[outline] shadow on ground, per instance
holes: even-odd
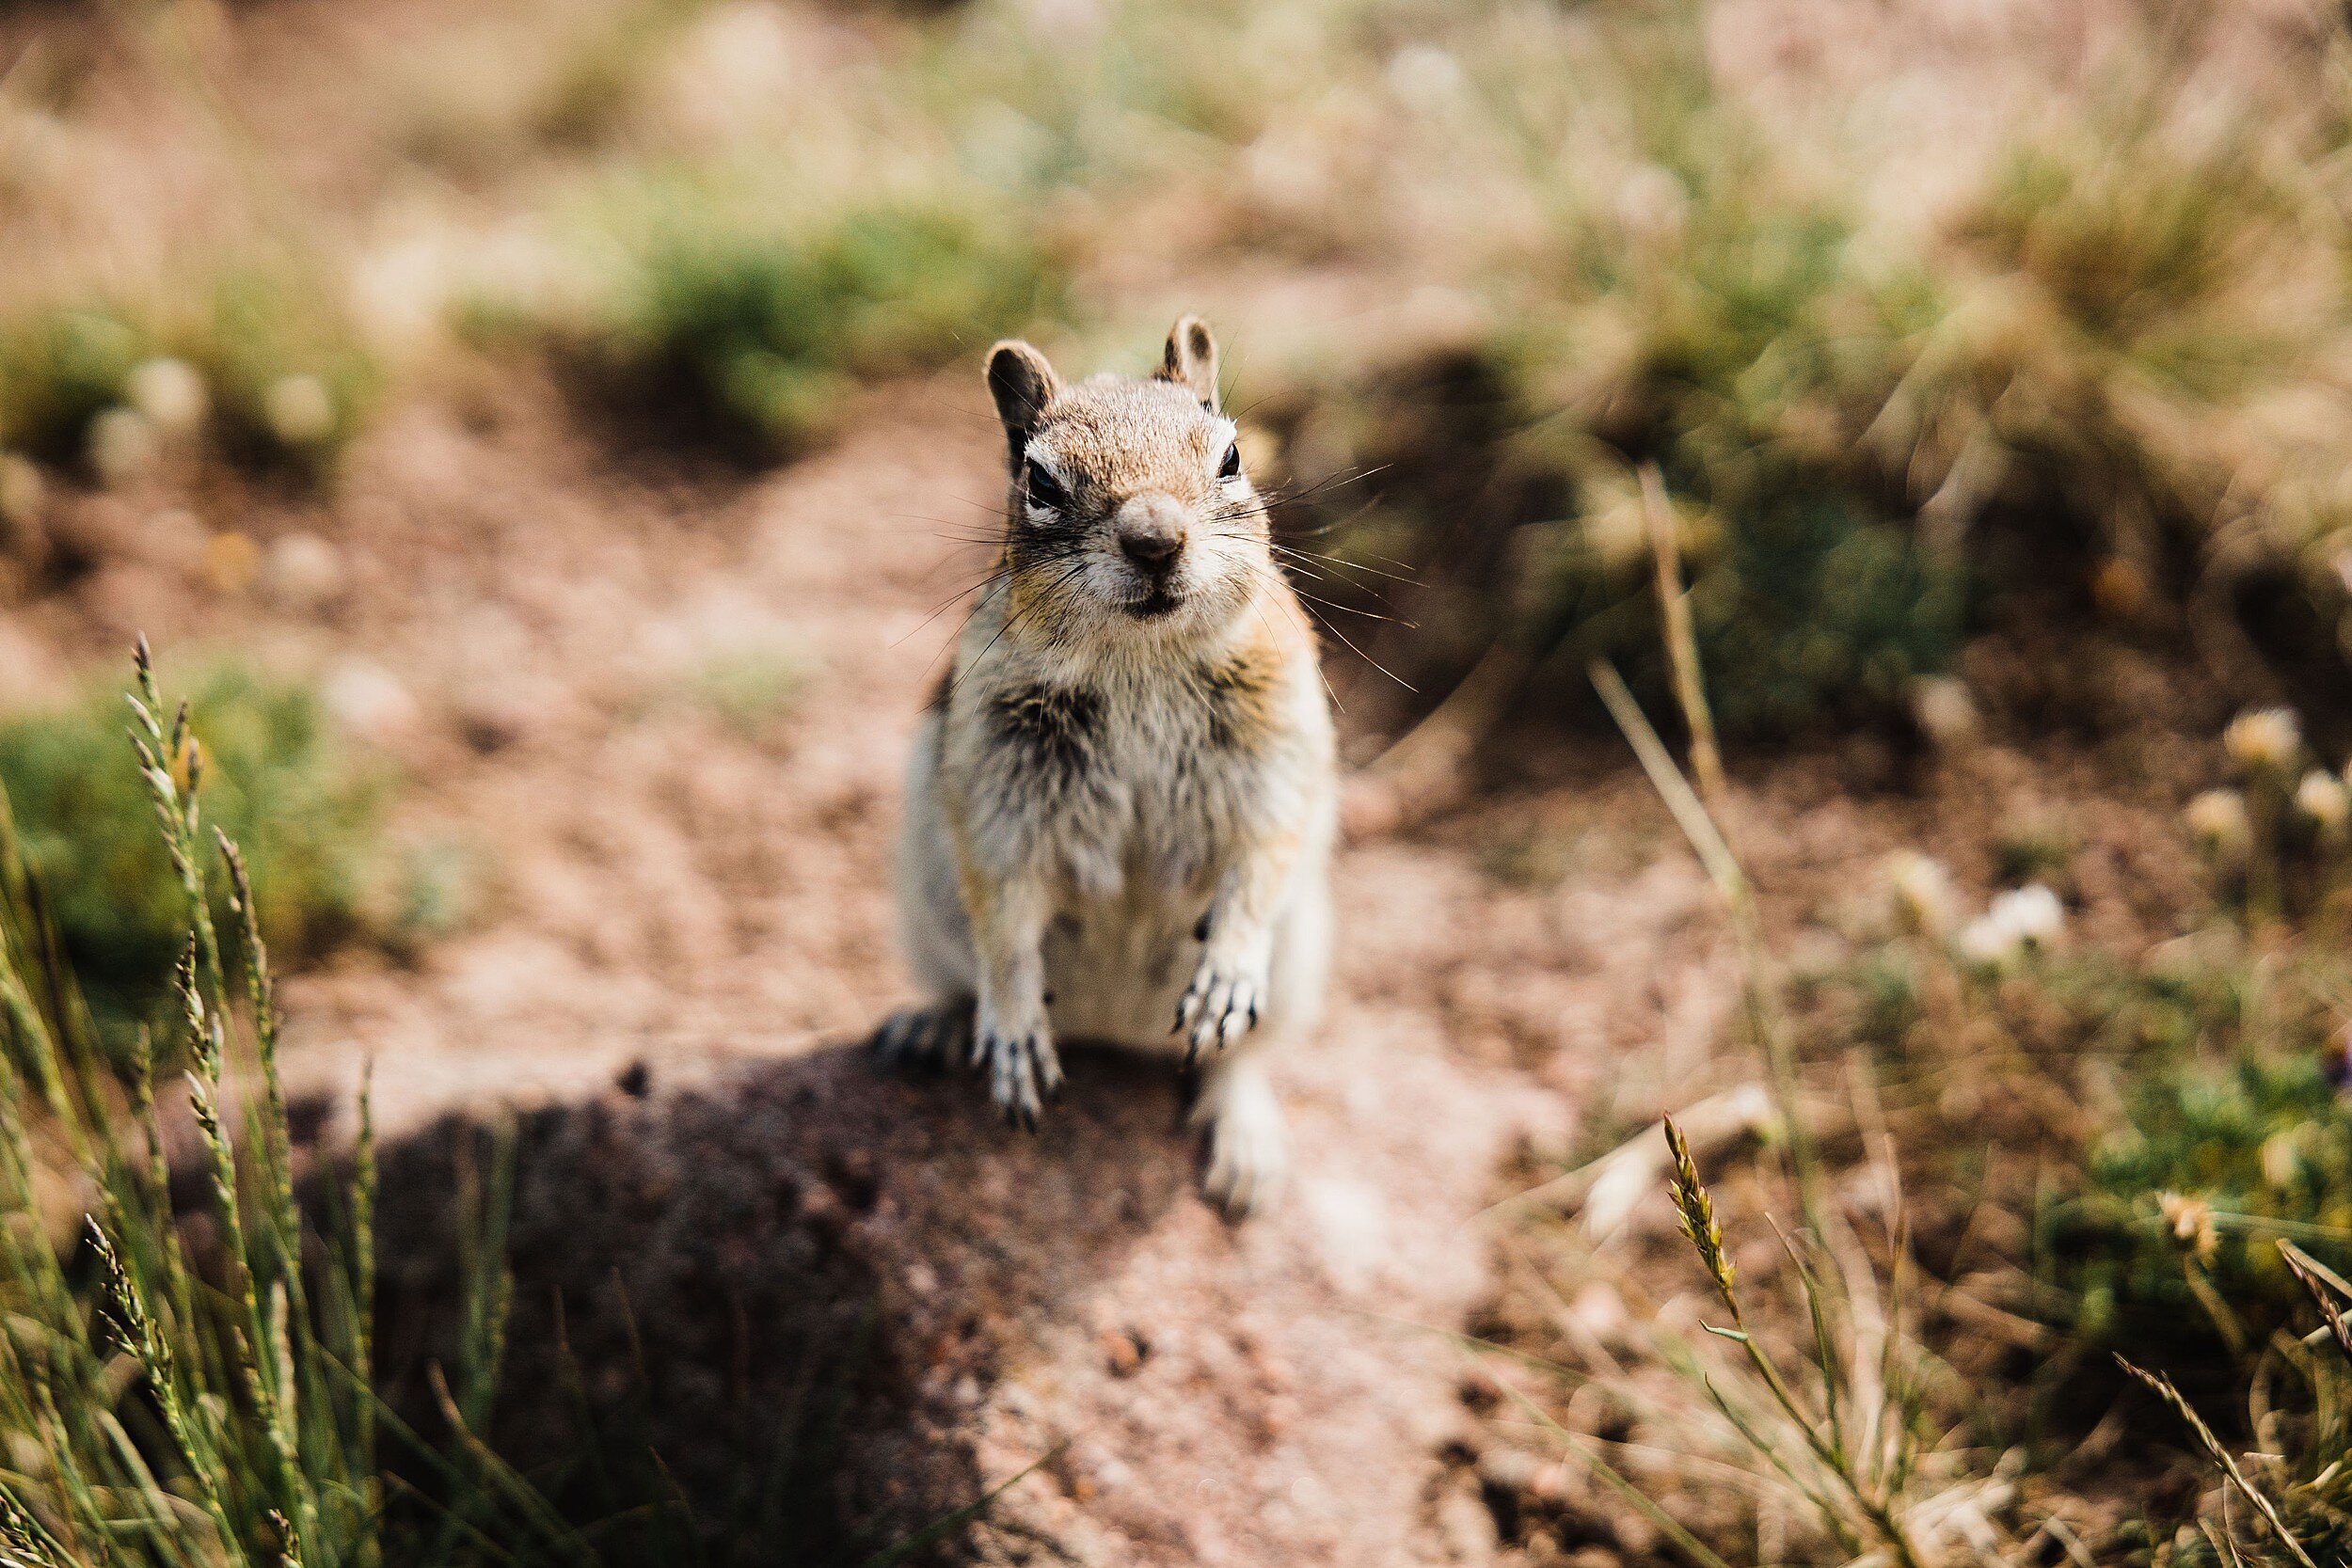
[[[511,1152],[512,1306],[493,1440],[579,1521],[604,1520],[616,1561],[675,1560],[681,1501],[712,1560],[855,1562],[986,1495],[969,1429],[987,1390],[1062,1302],[1110,1267],[1194,1181],[1194,1147],[1181,1128],[1182,1083],[1165,1065],[1090,1052],[1073,1062],[1068,1099],[1036,1137],[1002,1129],[968,1080],[888,1074],[862,1050],[838,1046],[672,1092],[638,1069],[596,1101],[522,1113],[504,1123],[453,1114],[384,1151],[382,1357],[403,1408],[430,1413],[426,1368],[459,1365],[465,1310],[461,1260],[482,1196],[496,1194],[501,1149]]]

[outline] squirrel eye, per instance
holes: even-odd
[[[1025,486],[1027,499],[1031,504],[1050,510],[1062,510],[1069,505],[1069,496],[1058,481],[1040,464],[1033,460],[1025,466]]]
[[[1239,476],[1241,469],[1241,461],[1237,443],[1229,446],[1217,473],[1220,479],[1230,479]]]

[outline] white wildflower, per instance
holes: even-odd
[[[1994,900],[1987,913],[2006,923],[2025,943],[2042,951],[2057,946],[2063,938],[2066,916],[2058,897],[2047,885],[2037,882],[2002,894]]]
[[[1883,874],[1898,922],[1908,931],[1939,939],[1950,930],[1956,917],[1956,901],[1950,876],[1941,862],[1914,850],[1902,850],[1889,856],[1883,865]]]
[[[2293,766],[2301,749],[2299,725],[2293,711],[2283,706],[2243,712],[2226,727],[2222,739],[2224,750],[2233,764],[2246,772],[2281,772]]]
[[[2210,1259],[2217,1249],[2218,1241],[2211,1206],[2204,1198],[2167,1191],[2157,1194],[2159,1211],[2165,1224],[2176,1244],[2201,1260]]]
[[[2341,834],[2352,814],[2352,793],[2338,777],[2323,769],[2314,769],[2306,773],[2298,784],[2294,799],[2296,811],[2324,836],[2331,838]]]
[[[2015,931],[1988,912],[1972,920],[1960,930],[1954,940],[1955,955],[1970,968],[1985,970],[2006,970],[2022,956],[2023,943]]]
[[[2049,951],[2059,943],[2064,934],[2065,913],[2057,895],[2044,884],[2035,883],[1996,895],[1985,912],[1963,927],[1953,942],[1958,958],[1974,968],[1996,970],[2009,968],[2029,953]]]
[[[2201,850],[2215,859],[2231,862],[2243,857],[2251,846],[2251,826],[2244,795],[2235,790],[2218,789],[2204,791],[2190,800],[2183,817]]]

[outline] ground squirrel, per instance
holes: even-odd
[[[1011,479],[1001,560],[977,597],[913,750],[897,879],[903,941],[930,1004],[894,1017],[875,1037],[885,1056],[962,1058],[985,1071],[1006,1118],[1030,1129],[1062,1083],[1057,1039],[1171,1050],[1202,1072],[1192,1119],[1207,1131],[1206,1191],[1236,1213],[1266,1201],[1287,1171],[1287,1130],[1263,1068],[1266,1052],[1310,1025],[1322,1002],[1330,927],[1327,872],[1336,804],[1333,735],[1313,631],[1274,559],[1268,514],[1241,463],[1235,424],[1220,408],[1216,343],[1205,323],[1187,315],[1171,331],[1161,368],[1144,380],[1103,374],[1066,387],[1036,347],[1009,341],[990,350],[986,376],[1009,442]]]

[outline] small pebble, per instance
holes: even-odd
[[[380,744],[394,742],[412,731],[420,716],[416,700],[396,678],[381,667],[363,660],[348,659],[334,666],[321,683],[321,695],[329,714],[342,730],[359,739]]]
[[[1115,1376],[1124,1378],[1132,1376],[1141,1368],[1145,1352],[1135,1337],[1126,1331],[1115,1329],[1104,1332],[1099,1342],[1109,1370]]]
[[[347,587],[348,574],[342,549],[314,532],[295,531],[273,540],[262,560],[262,576],[266,592],[281,607],[302,612],[314,612],[339,598]]]
[[[298,374],[280,377],[267,388],[263,396],[263,418],[272,435],[285,446],[298,448],[316,444],[333,434],[336,427],[337,413],[332,394],[325,382],[315,375]]]
[[[157,433],[151,420],[132,407],[112,407],[93,419],[87,435],[87,451],[91,468],[101,483],[110,487],[123,487],[145,476],[156,464],[160,449]]]
[[[162,356],[145,361],[134,368],[124,382],[129,404],[147,419],[160,435],[180,439],[195,434],[204,422],[210,410],[210,395],[201,372],[184,360]]]

